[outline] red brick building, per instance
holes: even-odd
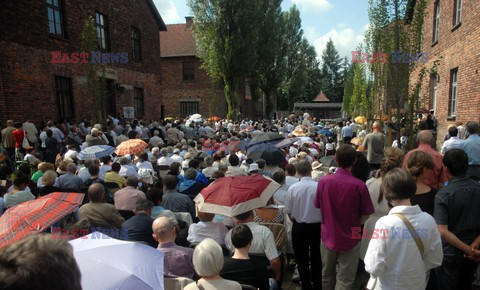
[[[223,91],[220,85],[215,85],[207,74],[205,70],[201,68],[201,61],[197,56],[196,42],[193,35],[192,30],[193,19],[190,17],[186,17],[186,23],[167,25],[167,30],[160,32],[160,52],[162,60],[162,64],[161,69],[162,73],[163,93],[163,98],[165,106],[165,116],[178,116],[185,117],[194,113],[198,113],[204,116],[211,116],[216,115],[223,118],[226,116],[227,108]]]
[[[124,63],[119,62],[104,64],[106,83],[106,113],[122,116],[124,107],[134,107],[136,116],[148,119],[161,117],[161,110],[160,47],[159,31],[167,29],[152,0],[115,0],[103,1],[81,0],[3,0],[1,5],[0,22],[0,122],[9,119],[20,121],[28,119],[39,121],[45,118],[57,119],[64,117],[77,119],[91,116],[93,100],[86,87],[86,63],[52,63],[52,51],[61,51],[69,54],[82,52],[82,34],[84,21],[91,15],[95,21],[99,51],[105,53],[128,53],[128,62]],[[97,73],[100,77],[100,65],[96,65]]]
[[[479,121],[480,117],[480,15],[480,6],[478,0],[429,0],[424,20],[423,49],[429,56],[427,67],[430,73],[424,77],[421,90],[423,106],[435,110],[435,115],[438,121],[438,142],[441,143],[448,127],[458,121],[465,123],[472,120]],[[439,60],[439,64],[436,69],[432,66],[435,60]],[[416,83],[416,77],[413,73],[412,83]]]

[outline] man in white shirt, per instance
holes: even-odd
[[[160,166],[170,166],[173,162],[173,160],[169,157],[168,156],[168,151],[166,148],[162,148],[160,151],[160,153],[162,156],[157,161],[157,165]]]
[[[126,177],[134,176],[138,179],[143,181],[143,180],[139,174],[137,172],[134,166],[129,163],[129,159],[126,157],[122,157],[117,161],[120,163],[121,167],[119,174],[121,176],[128,176]]]
[[[229,156],[229,160],[230,166],[228,166],[228,171],[227,171],[225,176],[247,176],[247,174],[245,170],[243,168],[239,167],[239,159],[237,155],[236,154],[232,154]]]
[[[287,164],[285,167],[285,172],[286,176],[285,179],[285,183],[283,187],[285,187],[285,190],[288,190],[290,186],[294,184],[295,183],[299,182],[299,178],[296,177],[296,173],[297,171],[295,165],[291,164]]]
[[[180,155],[180,150],[178,149],[174,149],[173,154],[170,158],[172,160],[172,164],[173,162],[177,162],[181,164],[182,164],[183,160],[183,159]]]
[[[253,238],[252,244],[249,250],[249,253],[254,254],[264,254],[270,262],[270,265],[272,269],[274,274],[275,280],[280,280],[281,276],[281,263],[278,252],[276,246],[274,237],[272,232],[266,227],[253,222],[254,215],[252,210],[235,217],[239,224],[245,224],[249,227],[252,232]],[[231,240],[232,229],[227,234],[225,238],[225,245],[230,251],[234,250]]]
[[[289,216],[293,223],[292,232],[292,242],[301,282],[303,289],[312,289],[313,282],[313,289],[321,289],[321,276],[322,266],[320,252],[320,227],[322,219],[320,210],[314,206],[314,200],[317,188],[317,183],[311,177],[312,168],[310,162],[306,161],[302,161],[296,164],[297,172],[300,177],[300,181],[290,186],[285,197],[285,213]]]
[[[225,245],[225,237],[228,231],[227,227],[222,223],[216,223],[212,222],[214,218],[215,214],[208,213],[198,212],[198,219],[201,220],[197,223],[191,224],[188,230],[188,235],[187,240],[193,244],[197,244],[207,238],[211,238],[221,245]]]
[[[461,150],[461,147],[464,141],[459,138],[458,135],[458,128],[454,126],[452,126],[448,129],[448,133],[450,137],[449,139],[445,141],[441,149],[441,152],[443,156],[449,149],[456,148],[460,148]]]

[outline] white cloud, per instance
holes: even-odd
[[[321,12],[328,11],[333,8],[333,5],[328,1],[330,0],[291,0],[294,4],[299,5],[302,10],[316,12]]]
[[[154,0],[154,3],[162,18],[166,24],[169,24],[178,23],[182,21],[182,19],[179,14],[177,9],[174,4],[173,0]]]
[[[344,57],[351,58],[351,51],[355,50],[359,43],[363,42],[365,29],[368,27],[368,23],[358,32],[349,27],[343,25],[337,28],[333,28],[329,31],[322,35],[318,35],[316,31],[315,27],[305,27],[305,36],[315,48],[317,52],[319,58],[321,58],[322,53],[325,48],[327,43],[331,38],[336,48],[339,53],[340,57]]]

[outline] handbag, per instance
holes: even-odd
[[[26,136],[27,134],[25,130],[24,133],[24,137],[22,141],[22,146],[25,150],[26,149],[30,146],[30,144]]]

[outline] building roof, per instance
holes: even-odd
[[[321,91],[314,99],[312,102],[328,102],[330,101],[325,94]]]
[[[167,31],[160,31],[160,51],[161,57],[168,57],[191,56],[196,56],[196,42],[191,29],[187,29],[185,22],[181,24],[177,24],[167,25]]]
[[[342,107],[342,103],[294,103],[294,108],[299,109],[297,108],[310,109],[335,109],[340,110]]]
[[[161,16],[156,8],[155,3],[154,5],[153,0],[146,0],[147,3],[150,9],[154,15],[155,19],[160,31],[164,31],[167,29],[165,24]]]

